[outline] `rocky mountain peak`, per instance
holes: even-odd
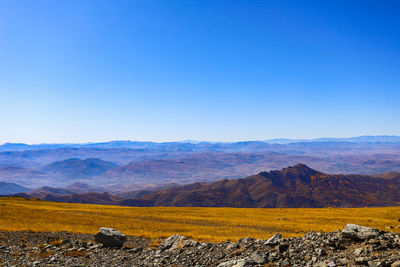
[[[280,171],[282,174],[283,175],[288,175],[305,176],[313,176],[323,174],[311,168],[304,164],[300,163],[298,163],[298,164],[284,168]]]

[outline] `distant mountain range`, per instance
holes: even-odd
[[[362,136],[350,138],[322,138],[309,140],[279,139],[260,141],[224,142],[202,142],[194,141],[157,143],[153,142],[115,141],[100,143],[72,144],[47,144],[33,145],[8,143],[0,146],[0,194],[24,193],[37,198],[57,201],[110,204],[137,206],[221,206],[244,207],[297,207],[398,205],[398,175],[400,171],[400,136]],[[305,165],[294,165],[300,161]],[[342,173],[342,175],[332,175],[332,173]],[[306,165],[320,171],[309,169]]]
[[[201,151],[206,152],[219,150],[224,151],[228,149],[238,149],[241,147],[251,145],[255,145],[263,148],[263,144],[281,144],[302,143],[325,142],[344,142],[367,143],[400,143],[400,136],[378,135],[380,136],[364,136],[345,138],[327,138],[305,139],[288,139],[284,138],[278,139],[271,139],[263,141],[224,142],[213,142],[189,140],[178,142],[151,142],[139,141],[121,140],[105,142],[91,143],[74,143],[70,144],[66,143],[54,144],[35,144],[31,145],[23,143],[6,143],[0,146],[0,151],[19,151],[45,149],[70,148],[100,148],[104,149],[117,148],[146,149],[185,151]]]
[[[19,185],[14,183],[0,182],[0,195],[9,195],[16,194],[16,193],[29,191],[30,189]]]
[[[364,136],[344,138],[326,138],[304,139],[285,139],[287,138],[275,139],[265,140],[266,143],[275,144],[288,144],[292,143],[315,142],[344,142],[367,143],[399,143],[400,141],[400,136],[399,136],[378,135],[380,136]]]
[[[400,172],[400,138],[396,136],[364,136],[362,137],[336,139],[328,138],[309,140],[290,140],[284,139],[265,141],[248,141],[228,143],[190,141],[158,143],[150,142],[116,141],[101,143],[75,144],[45,144],[41,145],[7,144],[0,146],[0,156],[0,181],[17,184],[29,188],[37,188],[45,186],[60,188],[64,188],[73,183],[79,183],[106,188],[109,193],[119,193],[158,188],[173,184],[188,184],[198,182],[213,182],[221,179],[245,177],[254,173],[278,169],[301,162],[325,173],[354,173],[371,175],[386,172]]]
[[[77,194],[83,194],[91,192],[104,192],[107,190],[103,188],[95,186],[90,186],[86,184],[82,183],[75,183],[63,188],[58,188],[46,186],[41,187],[36,189],[29,192],[25,190],[26,191],[18,191],[21,192],[19,193],[28,192],[29,196],[35,198],[41,199],[45,199],[50,196],[61,196]]]
[[[81,194],[62,189],[56,189],[42,188],[42,194],[35,191],[22,196],[38,197],[45,200],[76,203],[93,203],[132,206],[162,206],[237,207],[261,208],[288,207],[296,208],[303,207],[353,207],[376,206],[393,206],[400,205],[400,173],[385,173],[372,176],[364,175],[330,175],[314,170],[303,164],[298,164],[292,167],[288,167],[279,171],[261,172],[259,174],[240,179],[225,179],[210,183],[197,183],[174,186],[142,194],[135,198],[128,198],[107,193],[85,193]]]
[[[59,175],[63,176],[67,178],[74,179],[87,178],[99,175],[111,169],[118,167],[118,165],[114,163],[106,161],[96,158],[90,158],[82,160],[78,158],[69,159],[55,162],[50,164],[43,167],[42,171],[55,175]]]

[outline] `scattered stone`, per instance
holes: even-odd
[[[327,263],[328,267],[335,267],[336,265],[334,261],[328,261]]]
[[[379,235],[379,231],[378,229],[352,224],[347,224],[344,228],[341,233],[343,237],[352,239],[357,240],[365,240],[378,237]]]
[[[234,242],[235,243],[232,243],[227,246],[227,250],[230,250],[240,248],[240,245],[238,243]]]
[[[136,248],[134,248],[126,250],[129,252],[134,253],[136,253],[140,252],[144,249],[140,247]]]
[[[367,258],[363,257],[357,257],[354,262],[357,264],[362,265],[366,265],[368,263]]]
[[[173,235],[162,242],[159,247],[160,251],[169,250],[173,250],[182,248],[186,247],[190,247],[197,246],[199,243],[193,240],[187,238],[178,234],[175,234]]]
[[[244,237],[246,238],[242,238],[238,240],[238,244],[239,243],[245,244],[252,243],[256,240],[254,238],[248,237]]]
[[[0,232],[0,235],[5,237],[1,240],[0,255],[0,266],[7,266],[147,266],[151,267],[160,266],[191,266],[195,267],[206,266],[234,267],[243,266],[291,266],[295,267],[306,266],[334,267],[339,266],[371,266],[400,267],[400,235],[396,233],[382,232],[373,238],[360,242],[359,238],[350,238],[343,236],[342,231],[334,231],[325,233],[317,233],[311,232],[302,237],[284,239],[279,235],[275,236],[275,240],[268,245],[266,240],[250,238],[242,238],[238,242],[204,243],[200,243],[180,235],[174,235],[161,242],[157,251],[149,247],[150,240],[145,238],[131,236],[127,236],[122,249],[111,248],[97,243],[92,243],[93,235],[65,233]],[[48,238],[57,236],[58,240],[71,240],[67,243],[48,247],[43,251],[46,246]],[[24,246],[20,243],[21,238],[28,245]]]
[[[283,253],[289,248],[289,244],[285,244],[287,243],[283,244],[279,244],[278,249],[279,253]]]
[[[96,242],[103,244],[103,246],[108,247],[122,247],[123,245],[126,241],[127,237],[123,234],[115,229],[102,227],[99,231],[94,237]]]
[[[276,233],[278,234],[275,234],[269,239],[264,243],[267,245],[274,245],[278,244],[281,239],[282,239],[282,235],[280,233]]]
[[[252,266],[256,263],[249,258],[242,258],[244,259],[232,260],[222,263],[219,264],[218,267],[239,267]]]
[[[354,254],[355,256],[359,256],[363,254],[364,250],[363,248],[358,248],[354,250]]]
[[[267,262],[266,255],[264,252],[259,251],[255,251],[252,255],[251,253],[250,259],[254,261],[255,263],[259,264],[263,264]]]
[[[328,253],[324,252],[326,251],[320,248],[317,248],[315,251],[317,256],[324,256]]]
[[[290,267],[290,262],[286,259],[282,261],[279,265],[281,267]]]

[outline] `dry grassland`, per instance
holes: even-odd
[[[270,209],[230,208],[152,207],[148,208],[111,206],[84,204],[73,204],[49,202],[16,198],[0,198],[0,231],[18,231],[22,230],[37,231],[65,231],[79,233],[96,233],[101,226],[115,228],[128,235],[144,236],[154,239],[164,238],[176,233],[191,237],[200,241],[218,242],[228,240],[234,240],[248,236],[265,239],[278,232],[282,233],[284,237],[301,236],[311,230],[317,232],[330,231],[341,229],[348,223],[360,224],[386,230],[392,227],[389,231],[400,232],[400,207],[374,208],[334,208],[312,209]]]

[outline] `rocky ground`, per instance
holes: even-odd
[[[12,232],[0,232],[0,262],[2,266],[217,266],[221,267],[242,266],[385,266],[400,267],[400,234],[379,231],[375,229],[352,225],[347,225],[344,230],[325,233],[317,233],[311,232],[303,237],[284,239],[278,234],[268,240],[254,239],[249,237],[240,239],[236,242],[208,243],[199,243],[179,235],[174,235],[157,245],[145,238],[129,236],[122,239],[123,247],[108,247],[103,238],[98,240],[105,244],[97,243],[93,235],[58,232],[54,233]],[[109,231],[104,234],[114,234]]]

